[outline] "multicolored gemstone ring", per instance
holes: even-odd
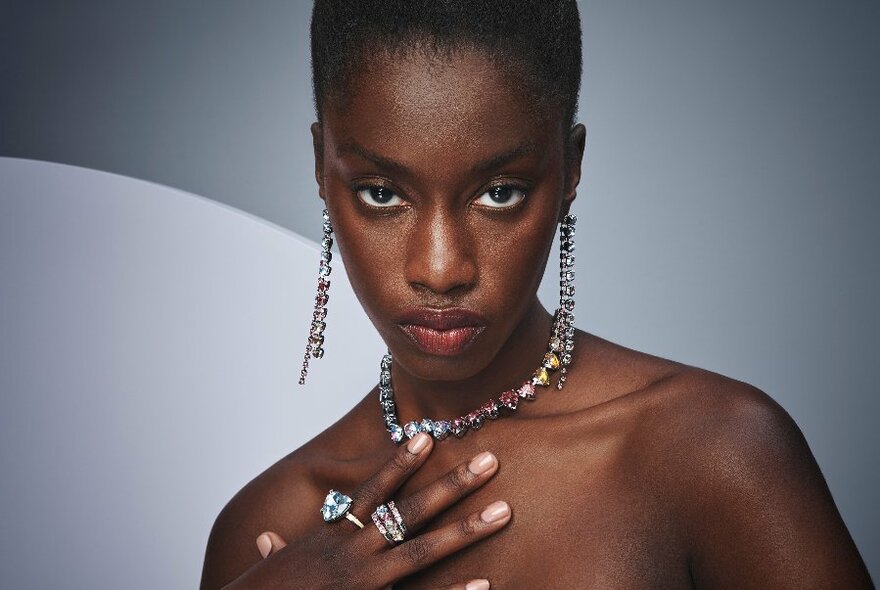
[[[406,537],[407,531],[400,513],[393,500],[378,506],[371,516],[376,527],[389,543],[393,545],[404,541]]]
[[[521,399],[531,401],[535,399],[538,388],[550,386],[551,373],[561,368],[564,372],[572,361],[574,346],[573,312],[561,306],[555,313],[551,336],[540,366],[534,372],[532,377],[515,389],[507,390],[466,415],[449,420],[433,420],[426,417],[420,421],[411,421],[402,426],[398,422],[391,378],[392,357],[389,353],[383,356],[380,369],[379,399],[387,429],[393,442],[399,443],[405,439],[410,439],[420,432],[431,434],[437,440],[443,440],[451,433],[460,438],[469,431],[481,428],[485,421],[497,419],[505,412],[512,412],[516,410]],[[556,385],[561,390],[565,381],[561,378]]]

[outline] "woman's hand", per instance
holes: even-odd
[[[431,437],[422,433],[413,438],[353,494],[351,512],[365,525],[362,530],[346,519],[327,524],[312,535],[294,540],[289,544],[277,534],[269,532],[258,536],[258,547],[265,558],[225,588],[231,590],[242,588],[386,588],[398,580],[423,569],[443,558],[470,545],[502,528],[510,519],[510,507],[504,502],[494,502],[483,509],[438,529],[418,534],[427,522],[485,483],[497,471],[498,461],[491,453],[485,452],[459,465],[439,479],[409,496],[395,500],[407,529],[406,540],[392,547],[373,524],[370,516],[375,507],[391,499],[391,495],[424,463],[433,445]],[[474,590],[489,588],[486,580],[476,580],[453,587]]]
[[[282,537],[273,531],[268,531],[260,534],[257,538],[256,543],[259,551],[264,559],[276,553],[287,545],[286,541]],[[437,590],[489,590],[490,586],[488,580],[482,579],[468,581],[467,582],[445,587]]]

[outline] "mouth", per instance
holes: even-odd
[[[454,356],[462,353],[468,348],[486,327],[486,320],[477,313],[463,308],[435,309],[421,308],[405,314],[398,323],[399,327],[423,353],[441,356]]]

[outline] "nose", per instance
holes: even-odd
[[[433,211],[423,213],[413,228],[408,243],[406,274],[409,283],[414,289],[425,290],[438,295],[455,295],[465,292],[475,285],[477,278],[477,267],[473,254],[472,241],[464,221],[449,212]]]

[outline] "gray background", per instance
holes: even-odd
[[[878,387],[872,370],[878,366],[880,278],[877,229],[880,218],[880,66],[880,4],[866,1],[652,2],[581,2],[585,34],[585,69],[581,116],[589,131],[583,186],[575,209],[580,218],[578,323],[581,327],[631,347],[714,370],[758,385],[786,406],[804,430],[851,530],[875,576],[880,569],[880,525],[873,503],[878,494]],[[57,161],[121,173],[192,191],[252,213],[313,239],[320,233],[307,125],[312,121],[306,34],[309,3],[150,2],[0,2],[0,155]],[[240,482],[205,486],[205,513],[216,513],[225,498],[280,451],[282,444],[259,456],[241,456]],[[156,481],[192,464],[155,465]],[[183,570],[202,558],[181,545]],[[28,464],[27,453],[4,457],[9,468]],[[28,252],[20,249],[6,265],[29,265]],[[4,401],[26,389],[3,387]],[[12,194],[0,176],[0,198]],[[4,287],[13,271],[3,266]],[[193,585],[189,574],[179,586]]]

